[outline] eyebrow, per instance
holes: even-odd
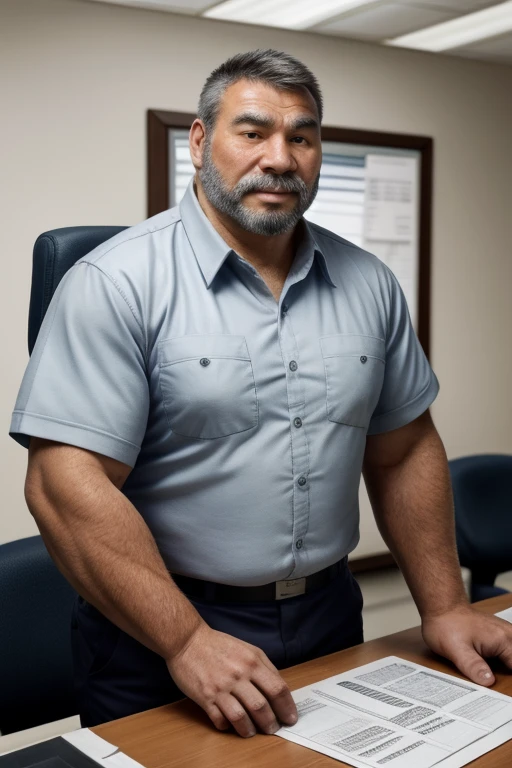
[[[231,121],[231,125],[235,126],[243,124],[250,124],[258,127],[271,129],[275,127],[275,120],[268,116],[252,112],[246,112],[237,116]],[[307,116],[302,116],[293,121],[288,127],[291,132],[307,128],[319,128],[319,123],[315,118]]]

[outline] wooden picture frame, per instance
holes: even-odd
[[[430,310],[431,288],[431,242],[432,208],[433,138],[418,135],[387,133],[339,127],[323,126],[321,130],[322,141],[329,141],[391,148],[415,150],[420,154],[419,222],[418,305],[417,334],[426,356],[430,359]],[[147,186],[148,216],[154,215],[170,207],[168,169],[169,165],[168,134],[169,129],[176,128],[189,129],[196,116],[191,113],[181,113],[157,110],[147,110]]]

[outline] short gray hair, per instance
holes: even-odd
[[[221,100],[227,87],[242,79],[267,83],[277,89],[292,91],[306,88],[312,96],[316,104],[320,121],[323,115],[323,101],[318,81],[311,71],[300,61],[287,53],[271,49],[258,49],[231,57],[213,71],[206,81],[201,92],[198,107],[198,116],[203,122],[207,130],[213,130],[218,114]]]

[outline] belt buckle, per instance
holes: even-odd
[[[306,590],[306,577],[279,581],[276,582],[276,600],[284,599],[300,595],[305,594]]]

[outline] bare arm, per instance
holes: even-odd
[[[405,427],[380,435],[368,437],[363,472],[378,527],[404,575],[421,615],[438,614],[458,605],[467,603],[456,550],[452,495],[446,453],[428,412]]]
[[[202,621],[195,609],[174,584],[164,564],[151,534],[139,513],[120,490],[131,468],[112,459],[74,447],[32,438],[25,489],[26,501],[50,553],[60,570],[76,590],[118,626],[164,658],[169,658],[179,652]]]
[[[433,650],[452,660],[466,676],[483,685],[493,684],[494,678],[483,657],[500,656],[505,663],[512,667],[512,627],[501,619],[480,614],[472,609],[465,594],[456,549],[452,493],[445,450],[428,412],[403,428],[379,435],[368,437],[363,472],[378,527],[402,571],[421,615],[424,640]]]
[[[218,728],[227,728],[231,722],[241,735],[251,735],[254,731],[249,715],[262,730],[272,733],[277,727],[276,716],[286,722],[296,714],[295,706],[287,687],[275,668],[260,649],[209,628],[189,601],[175,585],[160,555],[153,537],[137,510],[120,490],[131,470],[129,466],[99,454],[56,442],[31,438],[25,495],[28,506],[35,519],[47,548],[58,567],[75,589],[119,627],[165,659],[170,672],[183,692],[202,706]]]

